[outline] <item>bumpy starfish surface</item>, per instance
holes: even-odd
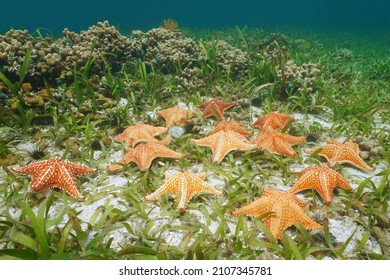
[[[167,172],[165,172],[166,181],[163,185],[150,195],[145,196],[145,200],[154,200],[159,196],[165,193],[173,193],[172,197],[175,198],[180,194],[180,200],[178,204],[177,209],[181,211],[184,211],[189,201],[196,193],[201,192],[220,195],[223,192],[218,190],[207,184],[204,180],[206,176],[206,173],[201,173],[199,176],[191,172],[180,172],[174,175],[172,175]]]
[[[187,121],[187,119],[191,118],[194,114],[194,112],[193,111],[182,108],[177,105],[173,106],[173,107],[158,111],[158,115],[164,118],[166,122],[166,127],[171,128],[172,126],[179,125],[185,125]]]
[[[130,162],[135,162],[140,170],[143,171],[147,170],[150,166],[153,160],[160,157],[177,159],[182,157],[182,154],[174,151],[159,143],[149,142],[145,143],[138,144],[135,148],[128,148],[126,153],[123,158],[119,163],[109,166],[107,169],[111,171],[119,169],[124,165]]]
[[[310,229],[320,228],[321,225],[310,219],[302,209],[306,203],[290,193],[286,193],[273,189],[265,189],[260,197],[251,203],[237,210],[232,212],[232,215],[237,216],[243,214],[249,216],[256,217],[270,212],[272,213],[263,219],[264,224],[268,227],[275,239],[280,239],[282,233],[289,227],[293,225],[297,222],[301,223],[305,228]]]
[[[43,190],[56,188],[63,189],[72,197],[79,200],[84,200],[85,198],[78,190],[76,183],[76,177],[82,175],[96,172],[98,170],[81,165],[69,162],[56,157],[51,159],[31,163],[24,167],[18,168],[10,168],[15,172],[23,175],[27,175],[33,177],[27,189],[31,192],[38,192]]]
[[[288,121],[293,120],[295,119],[289,115],[281,113],[275,112],[271,112],[261,117],[253,123],[250,125],[260,127],[261,130],[265,129],[269,127],[275,130],[278,129],[282,130],[284,128]]]
[[[230,131],[229,132],[219,131],[219,132],[198,140],[193,139],[189,140],[201,146],[206,146],[211,148],[213,154],[212,161],[217,163],[221,162],[224,157],[230,152],[234,150],[247,150],[256,148],[256,144],[249,144],[244,136],[240,134]]]
[[[237,122],[233,120],[225,121],[227,120],[221,120],[217,125],[210,133],[210,135],[216,133],[220,131],[226,131],[224,132],[232,131],[240,134],[243,135],[249,136],[253,134],[253,132],[245,130],[242,126],[242,125]]]
[[[267,150],[278,155],[296,157],[296,152],[292,148],[292,146],[297,144],[305,140],[306,136],[297,137],[290,135],[282,133],[276,132],[269,128],[265,129],[267,130],[262,130],[260,134],[253,140],[248,143],[256,144],[259,150]]]
[[[326,166],[319,167],[315,166],[311,167],[308,167],[296,175],[300,179],[287,191],[294,194],[303,190],[309,189],[313,189],[317,191],[324,200],[328,205],[332,200],[332,193],[334,188],[339,187],[348,190],[352,190],[352,188],[342,175],[330,168]]]
[[[325,146],[307,150],[305,150],[306,153],[311,154],[318,151],[318,155],[324,156],[327,160],[330,167],[334,166],[337,163],[343,164],[344,163],[348,163],[358,168],[371,172],[375,170],[375,168],[368,166],[359,155],[359,151],[358,144],[354,143],[355,142],[350,141],[344,144],[337,141],[328,139]]]
[[[223,112],[237,103],[237,101],[233,101],[228,103],[226,103],[217,98],[212,99],[212,100],[205,102],[198,106],[203,112],[202,117],[205,118],[213,115],[220,119],[221,120],[225,119]]]
[[[157,127],[150,125],[141,123],[137,123],[137,124],[130,126],[127,128],[120,134],[114,137],[115,142],[116,141],[120,141],[124,140],[125,144],[129,145],[133,147],[137,144],[141,142],[158,142],[158,140],[154,137],[163,133],[167,131],[169,129],[165,127]]]

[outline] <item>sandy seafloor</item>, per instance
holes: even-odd
[[[128,202],[119,197],[113,195],[115,189],[126,188],[128,183],[133,181],[136,176],[121,174],[105,174],[104,181],[100,182],[99,174],[105,173],[107,165],[119,161],[123,155],[123,150],[112,150],[109,161],[102,163],[98,166],[99,171],[92,181],[100,183],[93,185],[89,181],[78,186],[80,190],[86,197],[90,193],[99,193],[108,190],[107,195],[91,203],[69,201],[69,207],[73,208],[79,212],[78,217],[82,221],[81,225],[85,231],[87,226],[96,210],[102,207],[110,206],[125,212]],[[331,235],[336,243],[343,243],[355,232],[354,236],[344,252],[345,257],[354,257],[356,248],[366,230],[356,222],[354,218],[347,215],[341,216],[336,213],[334,217],[328,218]],[[155,221],[149,232],[158,234],[159,230],[165,226],[180,226],[181,220],[177,219],[172,222],[171,218],[164,216],[157,201],[147,202],[146,212],[148,216],[147,221],[140,218],[123,221],[138,232],[143,230],[149,221]],[[368,177],[376,184],[380,183],[381,177],[375,175],[388,168],[384,163],[380,163],[375,166],[376,170],[371,174],[346,165],[343,166],[343,175],[353,188],[357,188],[359,183]],[[122,223],[116,223],[105,238],[105,242],[113,237],[111,248],[118,251],[129,245],[129,240],[137,236],[130,233]],[[186,209],[193,220],[191,222],[206,226],[212,234],[217,230],[220,221],[212,221],[208,226],[202,210],[194,209]],[[159,239],[165,240],[167,245],[178,246],[185,237],[185,231],[164,230]],[[305,117],[302,113],[296,113],[291,116],[300,121],[304,120],[306,124],[316,123],[326,129],[331,127],[333,123],[310,114]],[[224,178],[211,172],[207,172],[206,182],[217,189],[224,190]],[[278,176],[274,176],[266,182],[265,187],[273,187],[285,192],[292,186],[286,186]],[[380,246],[375,239],[369,238],[364,248],[366,252],[382,254]],[[54,219],[64,206],[63,201],[59,199],[54,202],[50,212],[50,219]],[[8,211],[14,219],[18,219],[22,210],[13,208],[5,209],[4,201],[0,201],[0,212]],[[19,152],[27,150],[34,145],[30,142],[20,142],[14,149]],[[225,214],[231,234],[235,232],[236,218]],[[296,163],[290,166],[291,171],[298,172],[308,166]],[[259,108],[251,107],[253,121],[262,113]],[[190,170],[196,173],[205,171],[202,165],[191,166]],[[62,151],[48,148],[51,157],[62,155]],[[7,174],[0,168],[0,184],[4,184]],[[99,159],[102,151],[95,151],[94,156],[95,160]],[[95,231],[91,230],[88,237],[90,240],[96,235]],[[68,221],[64,219],[57,226],[61,228]],[[390,230],[386,229],[385,234],[390,241]],[[378,128],[389,128],[389,125],[383,123]],[[333,203],[340,199],[337,195],[333,195]],[[287,234],[293,237],[293,232],[287,228]],[[303,162],[309,155],[302,153]],[[257,238],[264,239],[264,235],[260,232]],[[165,164],[157,159],[153,164]],[[7,248],[7,243],[2,243],[0,248]],[[358,210],[353,210],[356,218],[359,214]],[[204,128],[206,133],[212,126]],[[248,228],[251,228],[251,223],[248,219]],[[180,170],[172,169],[171,174]],[[316,146],[324,145],[320,141]],[[99,220],[102,212],[95,219]],[[335,140],[344,141],[345,139],[340,138]],[[298,197],[303,198],[302,194],[297,194]],[[210,213],[212,208],[206,206]],[[37,212],[38,206],[32,209]],[[192,239],[188,245],[192,245]],[[331,259],[329,256],[324,259]]]

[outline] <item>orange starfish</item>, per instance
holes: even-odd
[[[189,140],[201,146],[206,146],[211,148],[213,154],[212,161],[218,163],[222,161],[226,154],[234,150],[247,150],[256,148],[256,144],[250,144],[246,142],[246,138],[240,134],[230,131],[228,132],[220,131],[207,137],[197,140],[193,139]]]
[[[157,113],[166,120],[166,127],[170,128],[171,127],[177,125],[185,125],[187,121],[187,119],[191,118],[194,114],[194,112],[193,111],[182,108],[177,105],[174,106],[163,110],[161,110]]]
[[[231,107],[237,103],[237,101],[233,101],[228,103],[226,103],[217,98],[212,99],[212,100],[205,102],[198,106],[203,112],[202,117],[205,118],[213,115],[220,119],[221,120],[225,119],[223,113],[225,110]]]
[[[352,188],[346,180],[338,173],[330,168],[326,166],[318,167],[314,166],[312,167],[308,167],[296,175],[299,179],[291,188],[288,192],[292,193],[294,194],[303,190],[309,189],[313,189],[317,191],[327,204],[331,203],[333,189],[338,186],[344,189],[348,190],[352,190]]]
[[[326,141],[327,145],[313,149],[305,150],[306,153],[310,154],[314,153],[318,151],[318,155],[324,156],[327,160],[330,167],[334,166],[337,163],[343,164],[344,163],[348,163],[358,168],[371,172],[375,170],[375,168],[369,166],[360,158],[358,144],[354,143],[355,142],[350,141],[344,144],[337,141],[329,139]]]
[[[275,112],[271,112],[261,117],[253,123],[252,122],[251,126],[256,126],[263,130],[269,127],[275,130],[278,129],[282,130],[284,128],[288,121],[293,120],[295,119],[289,115],[281,113]]]
[[[293,225],[297,222],[301,223],[306,229],[313,229],[320,228],[321,225],[310,219],[305,213],[302,208],[304,207],[306,203],[296,197],[292,194],[287,192],[286,193],[273,189],[264,189],[264,190],[260,198],[245,206],[237,210],[232,212],[232,215],[237,216],[243,214],[254,217],[258,217],[269,212],[272,213],[263,219],[264,224],[268,227],[271,233],[276,240],[280,239],[282,233],[289,227]]]
[[[253,134],[253,132],[248,131],[243,128],[240,124],[233,120],[228,121],[224,120],[221,120],[217,125],[210,133],[210,135],[216,133],[220,131],[226,131],[224,132],[232,131],[240,134],[249,136]]]
[[[305,140],[306,136],[295,137],[287,134],[281,133],[276,132],[269,128],[263,131],[253,140],[248,143],[256,143],[258,150],[267,150],[278,155],[296,157],[296,152],[292,149],[292,145],[295,145]]]
[[[180,194],[180,200],[178,204],[177,209],[181,211],[184,211],[189,201],[195,194],[199,192],[203,192],[220,195],[223,192],[214,188],[203,181],[206,177],[206,173],[202,173],[198,176],[191,172],[179,172],[173,176],[167,172],[165,172],[166,181],[163,185],[150,195],[145,196],[145,200],[154,200],[159,196],[165,193],[173,193],[172,197],[175,198]]]
[[[85,166],[72,163],[57,157],[47,160],[31,163],[24,167],[20,168],[11,168],[13,171],[23,175],[27,175],[33,177],[27,189],[31,192],[38,192],[43,190],[56,188],[63,189],[72,197],[79,200],[83,200],[86,198],[77,190],[76,177],[82,175],[96,172],[97,170]]]
[[[109,166],[107,169],[111,171],[119,169],[124,165],[130,162],[135,162],[140,170],[143,171],[147,170],[150,166],[153,160],[158,157],[169,158],[177,159],[182,157],[182,154],[174,151],[159,143],[148,142],[139,144],[134,148],[128,148],[126,153],[123,158],[119,163]]]
[[[158,140],[154,137],[163,133],[169,130],[165,127],[156,127],[154,126],[141,123],[137,123],[137,124],[130,126],[127,128],[120,134],[114,137],[115,142],[116,141],[120,141],[124,140],[125,143],[133,147],[137,144],[141,142],[158,142]],[[166,142],[161,142],[164,143]]]

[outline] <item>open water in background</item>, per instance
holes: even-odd
[[[126,34],[135,29],[146,30],[159,26],[164,19],[172,18],[178,21],[179,25],[194,30],[200,28],[219,29],[248,26],[274,29],[279,28],[309,28],[315,30],[337,30],[356,33],[363,32],[367,33],[376,32],[390,34],[390,0],[373,0],[369,1],[349,0],[267,0],[242,0],[238,1],[226,0],[121,0],[90,0],[86,1],[64,0],[47,1],[43,0],[0,0],[0,34],[11,27],[17,29],[27,28],[31,32],[38,28],[46,28],[58,36],[65,27],[77,32],[101,21],[108,20],[110,24],[118,27],[122,33]]]

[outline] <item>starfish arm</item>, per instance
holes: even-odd
[[[202,180],[204,180],[205,179],[207,175],[206,172],[202,172],[197,176]]]
[[[127,150],[127,152],[119,162],[110,166],[107,167],[108,170],[111,171],[117,170],[121,168],[130,162],[135,162],[138,166],[139,162],[139,159],[135,157],[134,148],[131,148]]]
[[[203,177],[201,173],[199,176],[191,176],[191,182],[189,182],[190,186],[190,195],[194,196],[193,195],[198,192],[203,192],[212,194],[216,194],[218,195],[222,194],[222,191],[220,191],[211,186],[203,181],[204,178]]]
[[[317,176],[315,176],[314,181],[314,188],[321,196],[327,204],[330,204],[332,200],[332,196],[333,190],[336,186],[336,176],[334,176],[334,173],[330,173],[323,170],[320,170]]]
[[[327,139],[326,138],[326,142],[327,144],[336,145],[341,145],[343,144],[335,140]]]
[[[334,164],[333,162],[334,154],[334,149],[333,147],[329,145],[326,145],[324,146],[308,150],[305,150],[306,153],[311,154],[318,151],[319,149],[318,155],[325,157],[331,166],[335,165]]]
[[[348,190],[352,191],[353,189],[352,187],[341,174],[337,173],[336,176],[336,185],[346,190]]]
[[[150,128],[149,130],[152,135],[155,136],[162,134],[168,131],[168,128],[166,127],[159,127],[149,126]]]
[[[117,163],[112,165],[111,165],[107,167],[107,170],[112,171],[114,171],[122,168],[124,166],[121,164]]]
[[[193,197],[194,193],[191,193],[188,188],[187,183],[181,183],[180,189],[181,195],[180,200],[178,204],[177,209],[180,211],[184,211],[190,199]],[[185,186],[182,185],[185,184]]]
[[[293,206],[293,208],[297,210],[295,210],[298,217],[297,220],[303,226],[307,229],[314,229],[321,228],[322,226],[313,220],[300,208],[296,206]]]
[[[345,145],[352,149],[355,153],[359,154],[359,148],[358,144],[351,141],[347,141],[349,142],[345,143]]]
[[[81,165],[67,161],[64,161],[64,165],[69,172],[74,176],[80,176],[80,175],[93,173],[97,171],[97,169],[90,168],[84,165]]]
[[[249,136],[253,134],[253,132],[248,131],[243,128],[240,124],[232,120],[233,121],[229,121],[223,120],[222,121],[218,123],[218,125],[210,132],[210,136],[212,134],[214,134],[220,131],[230,132],[234,132],[239,134],[241,135],[245,135]]]
[[[263,122],[261,118],[258,119],[251,124],[252,127],[260,127],[261,128],[263,124]]]
[[[229,146],[225,138],[218,138],[214,147],[211,148],[213,156],[212,157],[212,161],[217,163],[221,162],[226,155],[235,148]]]
[[[179,191],[179,187],[178,189],[180,178],[176,175],[167,181],[153,193],[144,197],[145,200],[154,200],[156,199],[163,194],[168,193],[172,193],[176,195],[177,195]]]
[[[330,162],[328,163],[333,165],[336,163],[340,163],[340,164],[344,163],[348,163],[353,165],[358,168],[371,172],[375,170],[375,168],[371,167],[367,164],[360,157],[357,153],[351,152],[347,150],[343,150],[338,154],[335,155]]]
[[[304,190],[311,189],[312,189],[313,183],[312,177],[311,173],[304,170],[304,171],[299,174],[299,178],[296,182],[288,191],[290,193],[294,194]]]
[[[38,172],[38,171],[45,167],[48,164],[49,160],[45,160],[43,161],[35,162],[31,163],[26,166],[18,168],[11,167],[11,170],[22,175],[27,175],[31,176],[39,173]]]
[[[322,149],[322,147],[318,147],[316,148],[308,149],[304,149],[304,152],[308,154],[312,154],[316,152],[321,149]]]
[[[277,141],[275,138],[274,144],[273,146],[268,148],[271,152],[284,156],[296,157],[296,152],[292,149],[291,144],[288,143],[284,141]]]
[[[55,166],[51,165],[40,172],[32,177],[32,179],[27,189],[31,192],[38,192],[43,190],[44,189],[52,187],[56,182],[55,177],[56,179],[56,173]]]
[[[126,130],[125,129],[122,133],[113,137],[114,141],[120,142],[120,141],[124,140],[128,137],[127,134]]]
[[[76,182],[74,178],[74,175],[64,166],[60,166],[60,167],[58,171],[59,175],[58,184],[56,184],[52,187],[58,187],[65,190],[70,196],[76,199],[80,200],[84,200],[85,198],[79,191],[77,187]]]
[[[178,159],[183,157],[183,154],[176,152],[164,146],[160,145],[153,147],[153,154],[155,158],[159,157],[170,158]]]
[[[286,134],[282,134],[283,136],[283,140],[292,145],[296,145],[296,144],[300,143],[305,140],[307,136],[294,136]]]

